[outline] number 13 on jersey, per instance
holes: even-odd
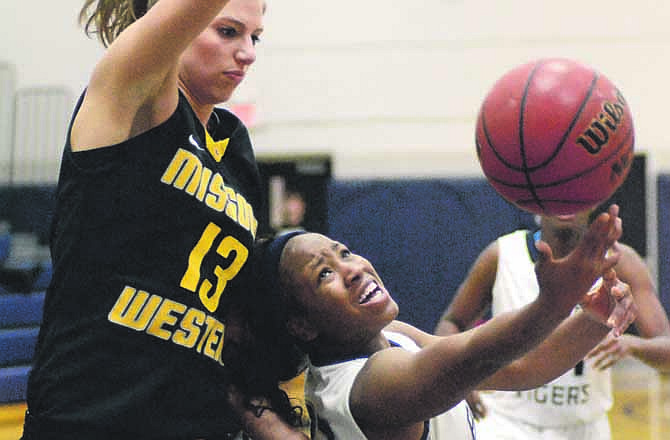
[[[214,247],[221,232],[221,228],[211,222],[205,229],[189,256],[187,269],[180,282],[181,287],[198,294],[201,302],[212,313],[218,308],[221,296],[228,282],[234,278],[242,268],[247,260],[249,251],[239,240],[231,236],[226,236],[219,240],[216,249],[216,254],[227,259],[234,251],[235,257],[227,267],[216,265],[212,271],[216,279],[215,287],[207,277],[202,277],[201,268],[204,258]]]

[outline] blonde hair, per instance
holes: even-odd
[[[136,20],[146,13],[158,0],[86,0],[79,14],[79,21],[88,37],[95,34],[105,47],[109,46],[120,33]]]

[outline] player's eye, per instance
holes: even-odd
[[[224,37],[229,38],[235,37],[237,35],[237,31],[236,29],[232,27],[231,27],[226,26],[218,28],[218,30],[219,34]]]
[[[252,35],[251,37],[253,45],[255,46],[256,45],[261,41],[260,37],[257,35]]]
[[[332,269],[328,268],[329,267],[324,267],[319,271],[318,276],[317,282],[317,286],[329,276],[333,273]]]

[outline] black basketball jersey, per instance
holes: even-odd
[[[261,202],[261,182],[247,130],[238,118],[223,109],[215,109],[217,123],[210,136],[200,124],[184,95],[180,94],[178,108],[166,122],[119,145],[73,153],[68,140],[62,159],[51,243],[54,273],[45,301],[44,318],[28,392],[28,405],[31,416],[77,430],[88,427],[122,438],[196,438],[238,429],[225,403],[227,376],[222,356],[225,327],[224,316],[232,298],[245,294],[244,269],[258,225],[254,210]]]

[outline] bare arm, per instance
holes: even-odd
[[[635,318],[637,311],[630,288],[616,278],[615,272],[611,271],[612,278],[597,293],[609,308],[605,314],[588,313],[584,311],[577,312],[560,324],[556,330],[536,348],[521,358],[507,365],[479,384],[478,389],[506,390],[510,391],[535,388],[549,382],[573,367],[595,346],[610,333],[621,334]],[[616,299],[616,302],[609,302],[609,295]],[[610,325],[616,326],[613,331]]]
[[[595,346],[606,336],[613,332],[613,327],[620,334],[633,322],[638,312],[630,287],[617,279],[615,270],[607,275],[612,278],[596,294],[598,298],[589,302],[589,306],[599,310],[589,313],[583,310],[573,314],[559,325],[538,347],[502,368],[478,385],[476,389],[507,390],[518,390],[534,388],[554,379],[576,365]],[[406,323],[394,321],[385,330],[401,333],[409,337],[423,348],[441,339],[426,333]],[[612,295],[616,302],[609,302],[608,295]],[[604,305],[608,306],[607,311],[602,310]]]
[[[352,412],[362,426],[376,429],[411,425],[445,411],[457,403],[482,380],[506,364],[538,345],[570,312],[576,303],[580,301],[598,276],[612,268],[618,258],[617,254],[607,256],[606,251],[621,234],[621,226],[615,206],[608,214],[603,214],[596,219],[576,249],[566,258],[554,260],[547,243],[537,243],[541,256],[537,266],[540,293],[537,299],[519,310],[497,316],[486,323],[467,332],[440,339],[414,354],[398,349],[382,350],[371,357],[357,377],[350,398]]]
[[[493,242],[480,254],[470,269],[469,273],[458,289],[454,297],[435,328],[435,334],[442,336],[458,333],[472,327],[484,314],[492,302],[492,289],[495,282],[498,262],[498,247],[497,242]]]
[[[82,106],[75,120],[71,138],[73,150],[90,149],[122,142],[163,122],[172,114],[178,102],[177,65],[180,55],[219,13],[228,0],[160,0],[142,17],[123,31],[109,47],[93,71]]]
[[[670,324],[666,313],[659,300],[655,286],[648,268],[637,252],[629,246],[621,245],[621,257],[616,267],[617,273],[622,280],[630,285],[638,310],[638,316],[635,322],[636,327],[640,336],[627,334],[618,339],[609,337],[590,353],[589,357],[594,358],[596,367],[604,369],[613,365],[620,359],[630,355],[637,358],[662,373],[670,373]]]

